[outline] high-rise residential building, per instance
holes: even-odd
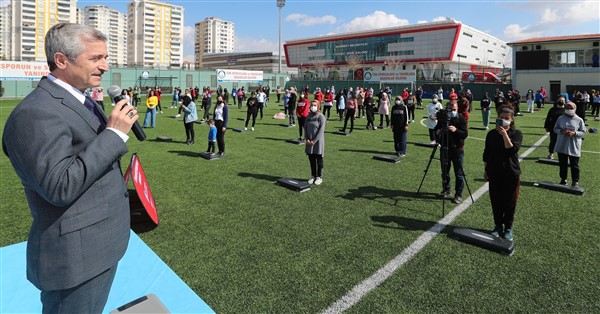
[[[210,53],[225,53],[234,51],[234,23],[215,17],[209,17],[202,21],[195,24],[195,48],[194,48],[196,68],[201,68],[203,65],[202,58],[203,54]]]
[[[44,46],[44,37],[49,28],[57,23],[66,22],[77,23],[77,0],[57,0],[47,1],[25,0],[11,0],[11,25],[10,29],[11,37],[11,50],[9,59],[17,61],[46,61]]]
[[[169,67],[174,68],[181,68],[183,60],[184,7],[161,2],[149,0],[133,0],[128,4],[127,29],[128,65],[133,66],[165,68]]]
[[[107,39],[107,49],[109,57],[108,60],[110,65],[117,66],[123,66],[127,64],[127,15],[112,8],[102,5],[93,5],[79,9],[80,13],[80,23],[94,27],[106,35]]]
[[[11,6],[9,2],[8,4],[4,5],[0,5],[0,60],[9,60],[10,56],[11,40],[10,36],[11,32],[10,33],[11,21]]]

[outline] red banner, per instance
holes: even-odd
[[[140,161],[137,154],[133,154],[131,160],[130,164],[127,169],[124,176],[125,182],[127,185],[129,182],[129,178],[131,177],[134,187],[136,193],[145,209],[150,217],[157,226],[159,222],[158,215],[155,202],[152,195],[148,182],[145,175]]]

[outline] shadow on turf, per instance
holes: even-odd
[[[282,138],[266,137],[256,137],[256,139],[267,140],[273,141],[277,141],[281,142],[286,140]]]
[[[191,151],[168,151],[169,153],[173,153],[177,154],[181,156],[194,157],[199,157],[200,155],[200,153]]]
[[[273,176],[264,174],[249,173],[245,172],[241,172],[237,174],[239,175],[238,176],[246,178],[253,178],[267,181],[273,183],[278,182],[276,181],[282,178],[282,177]],[[307,180],[306,179],[292,178],[290,178],[290,179],[303,182]]]
[[[396,216],[370,216],[373,223],[373,226],[382,228],[404,230],[414,231],[415,230],[421,230],[426,231],[438,222],[434,221],[430,221],[420,220],[411,218]],[[443,234],[450,234],[455,227],[457,226],[449,225],[440,232]],[[391,223],[397,224],[395,226],[387,225]]]
[[[394,152],[384,151],[366,150],[345,149],[344,149],[340,149],[339,151],[346,152],[354,152],[361,153],[376,154],[391,155],[395,155],[395,153]]]
[[[434,215],[434,213],[416,210],[411,206],[403,206],[400,204],[409,205],[406,201],[419,200],[426,200],[431,202],[435,201],[439,201],[443,200],[435,193],[427,193],[423,192],[418,195],[416,192],[393,189],[386,189],[373,186],[365,186],[347,190],[347,194],[336,196],[341,198],[353,201],[360,198],[383,203],[387,206],[391,205],[413,211]],[[384,200],[391,200],[392,202]]]

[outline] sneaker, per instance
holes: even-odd
[[[561,180],[559,184],[562,185],[567,185],[567,181],[565,180]]]
[[[254,131],[255,130],[254,127],[251,127],[251,130]]]
[[[248,130],[246,126],[244,129],[246,132]]]
[[[578,187],[579,185],[577,181],[573,181],[572,183],[572,187]]]
[[[177,118],[181,117],[181,114],[178,114],[174,116]]]
[[[462,200],[461,196],[455,196],[454,200],[452,201],[456,204],[461,204],[463,200]]]
[[[303,142],[303,139],[302,138],[298,138],[298,139],[299,142]]]
[[[320,185],[323,181],[321,177],[317,177],[314,181],[315,186],[316,185]]]
[[[399,158],[400,156],[401,158],[406,156],[406,154],[400,154]]]
[[[511,241],[513,241],[513,233],[511,228],[507,228],[504,232],[503,236],[506,240]]]
[[[307,181],[309,185],[310,184],[314,184],[315,183],[315,179],[317,178],[314,177],[310,177],[312,178]]]
[[[445,198],[449,197],[450,195],[450,191],[443,190],[443,191],[439,193],[439,196],[441,196]]]
[[[548,159],[553,160],[554,158],[554,157],[553,153],[552,153],[548,155]]]
[[[163,111],[161,109],[160,113],[163,114]]]
[[[495,237],[500,237],[500,236],[503,232],[503,227],[501,226],[495,226],[491,233],[490,234]]]

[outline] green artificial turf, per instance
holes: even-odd
[[[325,138],[324,183],[300,194],[274,184],[281,177],[309,179],[310,168],[303,146],[286,143],[285,139],[298,138],[298,128],[284,128],[278,124],[288,122],[271,118],[282,108],[272,99],[254,132],[234,133],[231,128],[243,127],[244,109],[230,106],[229,129],[226,133],[226,157],[209,162],[197,156],[207,148],[207,125],[195,125],[196,137],[194,146],[186,146],[183,121],[173,118],[177,110],[168,108],[171,99],[163,96],[163,114],[158,114],[156,129],[145,129],[149,140],[139,143],[131,133],[124,168],[133,152],[137,152],[147,175],[159,212],[160,224],[155,230],[139,235],[192,289],[218,313],[314,313],[323,310],[400,253],[442,217],[442,201],[436,196],[441,189],[439,160],[433,160],[419,195],[415,195],[431,154],[431,149],[411,145],[415,142],[429,142],[427,130],[420,122],[426,110],[416,110],[416,122],[409,126],[407,156],[398,164],[372,160],[373,154],[393,154],[393,140],[391,130],[365,130],[366,119],[357,119],[354,132],[348,137],[330,134],[343,126],[337,119],[328,122]],[[487,192],[412,259],[349,311],[353,313],[510,312],[571,312],[588,313],[600,311],[600,275],[597,258],[600,247],[600,227],[598,223],[600,140],[597,134],[588,134],[583,144],[580,185],[587,190],[583,197],[548,191],[532,186],[535,181],[559,181],[558,167],[536,163],[537,158],[547,156],[548,138],[522,162],[522,182],[514,228],[516,251],[511,258],[453,240],[446,235],[456,226],[487,230],[494,226]],[[0,157],[1,232],[0,246],[25,241],[31,220],[22,187],[6,156]],[[465,169],[471,193],[483,186],[481,158],[486,131],[470,130],[466,142]],[[542,111],[516,118],[516,126],[524,132],[523,153],[544,135],[543,122],[549,106]],[[1,100],[0,105],[0,128],[17,101]],[[481,125],[481,111],[472,110],[470,125]],[[174,142],[156,142],[155,137],[171,136]],[[456,206],[445,201],[445,214]],[[600,122],[589,120],[590,127],[600,127]],[[466,187],[462,198],[469,197]]]

